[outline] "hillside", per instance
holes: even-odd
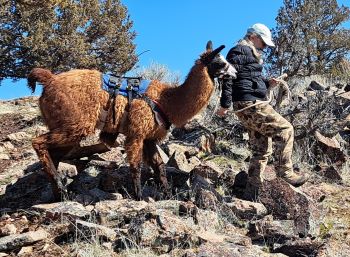
[[[159,148],[167,164],[167,175],[173,189],[172,198],[164,200],[161,193],[154,184],[151,169],[142,167],[143,202],[130,199],[131,179],[125,159],[122,135],[118,139],[119,146],[101,153],[60,163],[59,170],[66,174],[69,193],[59,202],[54,203],[50,185],[31,145],[31,139],[47,131],[40,115],[37,97],[29,97],[0,102],[0,256],[192,256],[350,256],[350,85],[313,80],[289,81],[293,93],[291,102],[281,106],[278,110],[295,126],[294,161],[296,170],[309,173],[312,177],[305,185],[296,189],[277,177],[271,164],[266,169],[264,188],[257,203],[240,199],[245,182],[250,153],[246,134],[243,127],[233,115],[223,120],[213,115],[217,102],[213,97],[208,109],[180,130],[175,128]],[[84,144],[99,144],[97,136],[86,139]]]

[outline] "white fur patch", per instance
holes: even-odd
[[[224,56],[220,54],[219,57],[219,58],[222,62],[226,63],[225,74],[221,74],[224,75],[228,75],[234,78],[238,77],[236,75],[237,72],[233,65],[228,62]]]

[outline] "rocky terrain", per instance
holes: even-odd
[[[154,183],[151,169],[143,166],[143,201],[134,201],[130,196],[131,179],[125,159],[122,135],[118,139],[119,146],[84,158],[67,160],[60,163],[59,170],[66,174],[69,191],[60,202],[53,202],[51,187],[31,145],[32,138],[47,131],[39,113],[37,96],[0,102],[0,256],[185,256],[190,257],[199,256],[350,256],[350,163],[349,159],[350,129],[350,85],[340,84],[325,85],[315,81],[308,83],[290,83],[293,94],[290,104],[280,106],[278,110],[294,124],[296,135],[294,154],[295,169],[311,175],[310,181],[299,188],[294,188],[275,176],[272,164],[267,166],[264,186],[257,202],[246,201],[241,199],[246,179],[246,173],[250,155],[247,134],[233,115],[223,120],[213,115],[216,103],[214,98],[207,110],[183,128],[172,130],[168,139],[160,145],[159,149],[167,166],[167,175],[173,190],[172,199],[165,199]],[[89,145],[100,144],[97,138],[91,137],[81,143]]]

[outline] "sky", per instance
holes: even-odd
[[[227,47],[221,51],[224,57],[228,51],[238,40],[244,36],[247,28],[256,23],[262,23],[272,29],[277,25],[275,20],[279,8],[283,6],[283,0],[216,0],[174,0],[170,1],[160,0],[121,0],[128,10],[131,19],[134,23],[133,29],[137,35],[135,41],[137,54],[148,51],[139,56],[138,67],[146,67],[153,62],[166,65],[170,71],[180,74],[182,78],[186,76],[195,61],[204,50],[208,40],[213,40],[214,48],[223,44]],[[5,79],[0,87],[0,100],[6,100],[32,95],[26,85],[26,79],[15,82],[9,79]],[[340,5],[350,6],[350,0],[337,0]],[[38,86],[35,95],[40,95],[42,87]],[[345,27],[350,27],[348,22]]]

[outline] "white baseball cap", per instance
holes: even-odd
[[[267,27],[263,24],[257,23],[253,25],[251,26],[253,27],[248,28],[247,32],[254,33],[260,36],[266,45],[271,47],[275,47],[275,45],[272,40],[272,36],[271,32],[268,27]]]

